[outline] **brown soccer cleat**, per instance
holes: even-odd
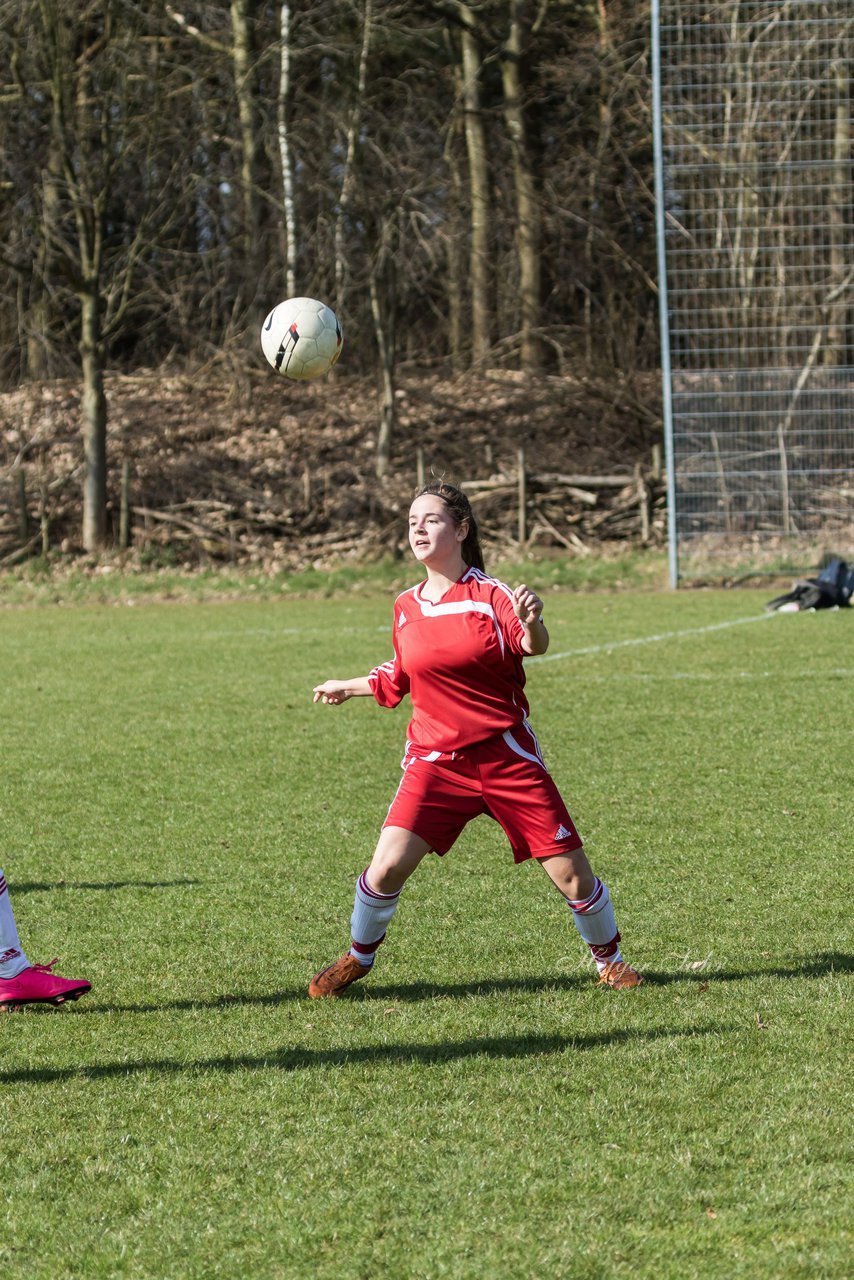
[[[604,984],[614,989],[620,989],[636,987],[643,983],[643,977],[625,961],[619,960],[609,963],[601,972],[599,978],[600,984]]]
[[[367,975],[372,966],[364,966],[351,954],[347,953],[328,967],[315,974],[308,987],[308,993],[311,998],[337,997],[345,988]]]

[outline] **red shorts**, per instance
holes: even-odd
[[[383,826],[399,827],[419,835],[439,855],[447,853],[469,821],[483,813],[495,819],[507,834],[516,863],[582,848],[582,842],[561,796],[544,763],[534,733],[526,724],[467,749],[450,754],[418,755],[408,743],[403,765],[404,774]]]

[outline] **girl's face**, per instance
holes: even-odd
[[[445,562],[456,562],[460,557],[462,544],[468,532],[467,520],[457,525],[443,499],[436,495],[425,494],[415,499],[410,509],[409,520],[409,542],[416,559],[422,564],[439,566]]]

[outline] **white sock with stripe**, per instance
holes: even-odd
[[[369,885],[366,870],[357,880],[353,912],[351,918],[351,940],[350,953],[366,968],[373,964],[375,953],[385,936],[387,928],[397,908],[400,892],[385,895],[376,891]]]
[[[7,885],[2,871],[0,869],[0,979],[8,979],[16,976],[29,966],[29,962],[22,949],[9,897]]]
[[[608,888],[596,877],[593,891],[588,898],[581,900],[566,899],[571,909],[576,926],[582,938],[588,945],[600,972],[609,964],[622,959],[619,947],[620,938]]]

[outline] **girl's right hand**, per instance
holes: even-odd
[[[339,705],[351,697],[352,693],[345,682],[338,680],[328,680],[313,688],[313,703],[321,702],[326,705]]]

